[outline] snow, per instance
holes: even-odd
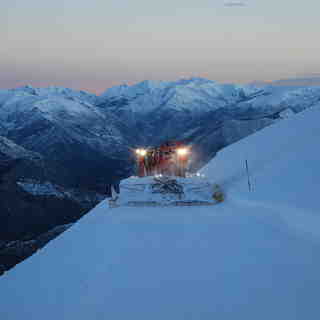
[[[117,113],[119,108],[123,108],[131,115],[135,113],[144,114],[152,113],[156,112],[160,109],[165,109],[167,112],[171,110],[177,112],[191,112],[195,114],[202,112],[211,112],[223,108],[235,108],[239,111],[263,111],[267,114],[273,114],[286,108],[291,107],[294,112],[299,112],[320,102],[320,87],[277,86],[273,85],[268,85],[260,88],[251,84],[246,85],[232,84],[223,84],[203,78],[192,78],[190,79],[183,79],[176,81],[144,81],[130,86],[126,84],[114,87],[109,89],[96,99],[103,105],[105,102],[110,103],[109,108]],[[111,104],[118,101],[120,104]]]
[[[41,157],[39,154],[29,151],[20,146],[16,144],[10,140],[4,137],[0,136],[0,153],[4,154],[8,156],[13,159],[25,158],[34,159],[40,159]]]
[[[101,97],[106,98],[118,97],[120,96],[130,98],[134,98],[139,95],[148,92],[155,90],[164,88],[172,84],[170,83],[172,82],[144,80],[146,81],[144,81],[140,82],[131,86],[124,84],[107,89],[101,96]]]
[[[74,142],[75,140],[88,146],[95,146],[95,150],[99,150],[110,155],[119,153],[119,149],[126,149],[124,139],[119,129],[114,122],[111,116],[104,114],[100,109],[90,102],[85,93],[75,91],[65,88],[54,88],[56,87],[34,89],[30,86],[16,89],[8,90],[4,93],[0,91],[0,135],[9,136],[21,142],[20,134],[24,131],[23,144],[27,149],[39,150],[39,143],[41,149],[45,146],[53,145],[67,139]],[[39,136],[39,126],[42,131]],[[54,126],[54,132],[50,129]],[[109,148],[111,144],[113,148]]]
[[[319,315],[318,297],[320,282],[320,219],[318,193],[320,182],[320,152],[318,147],[320,107],[314,107],[275,124],[228,147],[218,154],[203,170],[209,180],[220,183],[226,194],[226,202],[210,207],[166,208],[123,208],[109,209],[105,200],[64,233],[30,258],[20,264],[0,278],[0,318],[8,320],[33,319],[61,320],[130,319],[202,319],[257,319],[261,320],[280,319],[317,320]],[[250,178],[253,188],[252,192],[248,191],[245,160],[248,160]]]
[[[131,86],[126,85],[110,88],[100,97],[84,92],[60,87],[36,88],[28,86],[10,90],[0,91],[0,134],[22,144],[25,148],[36,150],[43,149],[43,145],[54,146],[61,143],[75,141],[92,146],[114,158],[119,158],[119,149],[123,155],[127,153],[127,145],[159,145],[166,139],[174,139],[197,142],[200,149],[207,148],[207,153],[203,151],[203,155],[213,154],[223,146],[274,122],[281,112],[289,108],[295,113],[320,104],[320,87],[282,87],[270,86],[258,88],[253,85],[221,84],[207,79],[191,78],[171,82],[161,81],[144,81]],[[42,132],[41,139],[38,133],[39,126]],[[24,136],[22,141],[20,135]]]
[[[101,201],[106,198],[104,195],[94,192],[89,192],[85,193],[80,191],[76,189],[65,189],[60,186],[51,183],[47,181],[42,182],[35,180],[29,179],[25,179],[17,182],[18,185],[25,191],[33,195],[38,196],[51,196],[59,198],[68,198],[73,200],[77,202],[97,202]]]
[[[283,110],[287,108],[291,108],[294,112],[299,112],[304,110],[311,106],[319,104],[320,100],[320,87],[310,87],[308,88],[302,87],[270,86],[266,86],[256,98],[245,101],[239,104],[239,108],[244,108],[250,106],[255,109],[265,109],[269,113],[276,109],[282,108]]]
[[[152,93],[153,95],[156,91],[167,90],[180,91],[186,89],[185,93],[190,99],[202,93],[208,96],[212,95],[214,97],[225,96],[226,98],[234,96],[241,90],[247,94],[252,94],[262,90],[251,85],[220,84],[214,81],[202,78],[198,78],[194,77],[189,79],[182,79],[175,81],[151,81],[149,80],[138,83],[131,86],[124,84],[107,89],[100,97],[103,98],[117,98],[122,97],[129,98],[136,98],[140,95],[148,94]]]
[[[320,207],[317,197],[320,180],[320,152],[317,147],[320,134],[318,119],[320,112],[320,106],[316,106],[270,126],[222,150],[217,156],[203,171],[209,179],[213,179],[224,188],[233,199],[239,199],[248,203],[261,204],[261,206],[275,209],[285,207],[304,212],[307,219],[310,213],[318,214]],[[247,193],[247,178],[245,168],[245,160],[248,160],[249,171],[253,192]]]
[[[289,108],[286,109],[279,113],[280,120],[281,119],[285,119],[290,117],[294,115],[294,112]]]
[[[10,91],[19,92],[23,92],[38,96],[50,98],[48,97],[63,97],[72,100],[77,100],[86,101],[91,103],[95,103],[97,96],[91,93],[86,92],[84,91],[80,91],[62,87],[50,86],[46,88],[35,88],[29,85],[25,86],[10,90]]]
[[[0,91],[0,119],[4,127],[10,129],[16,128],[20,118],[28,116],[27,121],[30,121],[36,117],[42,117],[46,118],[50,121],[59,121],[64,120],[70,122],[73,118],[80,122],[82,117],[84,119],[89,118],[105,118],[101,113],[94,105],[96,101],[97,97],[88,93],[81,91],[76,91],[71,89],[55,87],[41,88],[33,88],[29,86],[4,91]]]
[[[18,185],[23,188],[23,190],[31,194],[41,196],[54,196],[60,198],[64,198],[65,194],[62,192],[58,190],[58,187],[49,182],[40,183],[35,181],[23,182],[19,181],[21,182],[17,182]]]

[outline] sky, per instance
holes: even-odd
[[[53,85],[86,90],[99,93],[112,86],[124,83],[133,83],[144,80],[173,80],[181,78],[202,77],[222,82],[239,82],[266,81],[318,74],[320,70],[319,14],[320,10],[320,0],[301,1],[295,0],[258,0],[236,1],[212,0],[135,0],[53,0],[0,0],[0,88],[10,88],[28,84],[38,87]]]

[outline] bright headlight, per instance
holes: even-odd
[[[147,152],[145,149],[136,149],[136,151],[135,151],[137,155],[141,156],[145,156]]]
[[[184,156],[188,154],[189,150],[186,148],[179,148],[181,149],[177,149],[177,154],[180,156]]]

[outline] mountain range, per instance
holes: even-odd
[[[108,89],[100,97],[83,91],[55,87],[43,88],[34,88],[30,86],[0,91],[0,184],[1,200],[0,229],[0,264],[7,266],[7,256],[2,255],[1,250],[13,241],[20,241],[19,246],[44,234],[61,225],[68,225],[74,222],[99,202],[108,192],[107,186],[133,174],[135,165],[133,149],[137,147],[158,145],[168,140],[182,140],[192,146],[193,154],[191,169],[197,170],[214,157],[219,150],[259,130],[295,113],[316,105],[320,105],[320,87],[260,86],[249,85],[223,84],[200,78],[191,78],[173,82],[157,81],[145,81],[131,86],[122,85]]]

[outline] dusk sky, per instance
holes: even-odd
[[[278,79],[320,73],[319,13],[320,9],[320,0],[301,1],[295,0],[254,0],[242,1],[204,0],[163,0],[159,1],[147,0],[53,0],[0,0],[0,88],[9,88],[30,84],[36,87],[54,85],[86,90],[98,93],[111,86],[123,83],[133,83],[147,79],[156,80],[174,80],[179,78],[200,77],[226,82],[246,82]]]

